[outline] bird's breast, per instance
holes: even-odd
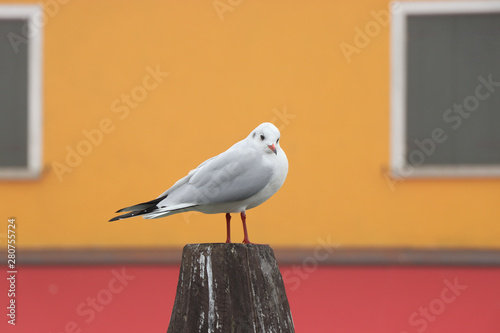
[[[281,150],[278,154],[272,157],[277,158],[273,162],[273,173],[269,182],[267,186],[255,195],[248,199],[248,204],[247,209],[253,208],[261,204],[267,200],[279,190],[283,184],[286,178],[288,171],[288,161],[285,153]]]

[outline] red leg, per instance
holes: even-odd
[[[227,232],[227,236],[226,243],[231,243],[230,230],[230,223],[231,217],[230,213],[226,213],[226,220]]]
[[[242,225],[243,223],[244,234],[244,238],[243,243],[246,244],[253,244],[253,243],[249,241],[247,229],[246,224],[246,215],[245,211],[242,211],[240,215],[241,215]]]

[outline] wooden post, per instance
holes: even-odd
[[[273,252],[270,246],[266,245],[227,243],[189,244],[184,247],[176,295],[171,318],[167,333],[194,332],[207,332],[214,333],[237,332],[243,333],[294,332],[294,326],[282,278]]]

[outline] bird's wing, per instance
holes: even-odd
[[[237,149],[230,149],[221,154],[206,161],[197,168],[193,170],[183,179],[181,184],[172,191],[166,191],[174,197],[178,195],[182,198],[182,202],[188,202],[200,205],[239,201],[250,197],[262,190],[270,181],[273,171],[272,166],[264,162],[262,154],[254,149],[235,147]]]

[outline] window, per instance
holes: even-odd
[[[391,173],[394,178],[425,177],[500,177],[500,2],[432,2],[410,3],[399,2],[392,5],[391,47]]]
[[[42,109],[41,100],[41,40],[43,20],[43,14],[39,6],[27,5],[0,5],[0,178],[6,179],[29,178],[37,178],[41,168],[41,113]]]

